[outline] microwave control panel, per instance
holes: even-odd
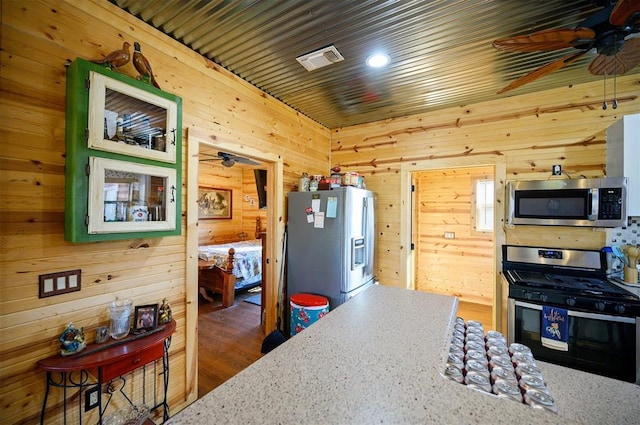
[[[599,191],[599,204],[598,219],[622,219],[622,188],[601,188]]]

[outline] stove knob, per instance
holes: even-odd
[[[603,311],[605,308],[605,303],[603,302],[596,302],[595,304],[595,308],[599,311]]]
[[[576,302],[576,299],[572,297],[567,297],[565,301],[568,306],[575,306]]]
[[[533,294],[529,292],[525,291],[524,293],[524,297],[528,300],[531,300],[533,298]]]
[[[615,312],[620,313],[618,314],[623,314],[625,311],[625,306],[621,304],[617,304],[619,305],[615,305],[614,308]]]
[[[542,292],[539,296],[540,301],[545,302],[548,300],[548,295],[543,293]]]

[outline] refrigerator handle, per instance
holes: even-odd
[[[365,232],[364,236],[365,242],[365,272],[368,276],[373,274],[374,240],[374,204],[373,197],[364,198],[364,204]]]

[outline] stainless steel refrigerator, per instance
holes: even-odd
[[[342,187],[334,189],[311,192],[291,192],[288,196],[287,271],[287,294],[310,293],[324,296],[329,299],[330,309],[335,308],[373,284],[374,276],[375,194],[370,191],[353,187]]]

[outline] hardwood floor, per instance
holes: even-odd
[[[222,308],[221,295],[214,295],[214,303],[209,303],[199,296],[199,313],[198,324],[199,328],[198,365],[198,399],[209,392],[257,360],[263,355],[260,351],[265,334],[260,323],[260,306],[243,301],[257,292],[243,292],[236,294],[234,305],[227,308]]]
[[[462,317],[465,321],[472,320],[481,322],[485,331],[494,330],[492,315],[492,306],[488,305],[478,304],[469,302],[459,301],[457,316]]]

